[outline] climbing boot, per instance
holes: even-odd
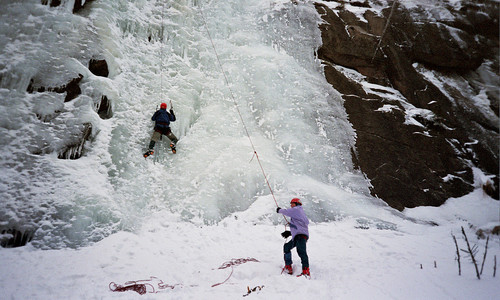
[[[305,267],[302,269],[302,273],[296,277],[304,276],[309,277],[310,277],[310,272],[309,267]]]
[[[154,150],[150,149],[143,154],[144,158],[146,158],[151,155],[154,154]]]
[[[170,146],[172,153],[175,154],[176,152],[176,148],[174,144],[172,143],[171,142]]]
[[[283,269],[282,268],[282,273],[285,272],[288,274],[292,275],[293,274],[293,270],[291,265],[285,265]]]

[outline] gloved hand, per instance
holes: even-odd
[[[278,207],[277,207],[276,212],[279,213],[279,210],[282,208]]]
[[[286,239],[287,238],[290,236],[291,236],[291,232],[287,230],[283,232],[282,231],[281,236]]]

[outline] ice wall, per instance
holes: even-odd
[[[351,150],[354,144],[355,134],[348,121],[339,96],[324,79],[320,62],[315,57],[315,50],[320,46],[319,18],[312,3],[293,4],[289,1],[236,0],[218,1],[145,1],[110,0],[89,2],[80,15],[73,15],[66,7],[52,8],[29,1],[7,5],[1,19],[13,18],[18,22],[0,26],[2,46],[1,109],[2,150],[0,192],[9,205],[0,210],[1,226],[30,226],[36,230],[34,244],[41,247],[83,246],[117,230],[134,230],[153,212],[164,210],[186,221],[209,224],[251,207],[263,215],[255,217],[263,222],[281,222],[273,213],[275,205],[250,143],[254,145],[278,204],[286,207],[291,197],[301,197],[308,208],[313,222],[331,221],[346,215],[374,217],[384,205],[368,196],[368,182],[352,167]],[[151,116],[162,101],[173,107],[178,119],[171,128],[180,140],[177,154],[168,153],[165,141],[158,144],[156,157],[145,160],[142,156],[152,132]],[[84,157],[77,160],[58,160],[53,152],[73,127],[88,121],[93,125],[92,140],[87,144]],[[82,74],[82,96],[63,104],[61,96],[53,93],[26,93],[30,77],[46,84],[65,82],[75,74]],[[109,79],[91,75],[86,66],[88,59],[96,56],[107,60],[110,70]],[[113,118],[101,121],[93,109],[96,97],[104,94],[112,101]],[[43,107],[51,117],[47,122],[36,118],[36,107]],[[29,152],[33,144],[44,151]],[[12,73],[20,77],[22,82],[12,79]],[[20,35],[26,42],[18,43]]]

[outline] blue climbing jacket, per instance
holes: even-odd
[[[172,109],[171,108],[170,113],[165,110],[167,109],[160,109],[156,111],[152,117],[152,121],[155,121],[155,130],[158,129],[160,130],[169,128],[171,122],[175,121],[176,119],[175,115]]]
[[[292,240],[296,235],[301,234],[305,235],[309,237],[308,227],[309,221],[301,205],[300,205],[287,209],[280,209],[279,212],[280,213],[291,218],[290,223],[290,229],[292,236]]]

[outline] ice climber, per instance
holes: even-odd
[[[152,121],[155,121],[154,131],[151,138],[148,149],[143,155],[146,158],[154,153],[154,147],[156,142],[164,135],[171,141],[170,146],[172,153],[176,154],[176,144],[178,141],[177,137],[171,132],[170,123],[175,121],[176,119],[172,106],[169,113],[167,110],[167,103],[161,103],[160,109],[155,112],[152,117]]]
[[[308,227],[309,221],[302,207],[301,201],[297,198],[293,198],[290,203],[291,208],[285,209],[278,207],[276,211],[286,216],[290,217],[290,231],[284,231],[281,235],[285,238],[292,236],[292,238],[289,242],[285,243],[283,248],[284,254],[285,267],[282,269],[289,274],[293,274],[292,263],[292,257],[291,250],[296,247],[299,256],[301,260],[302,268],[302,272],[299,276],[305,275],[310,276],[308,255],[307,254],[306,246],[309,236]]]

